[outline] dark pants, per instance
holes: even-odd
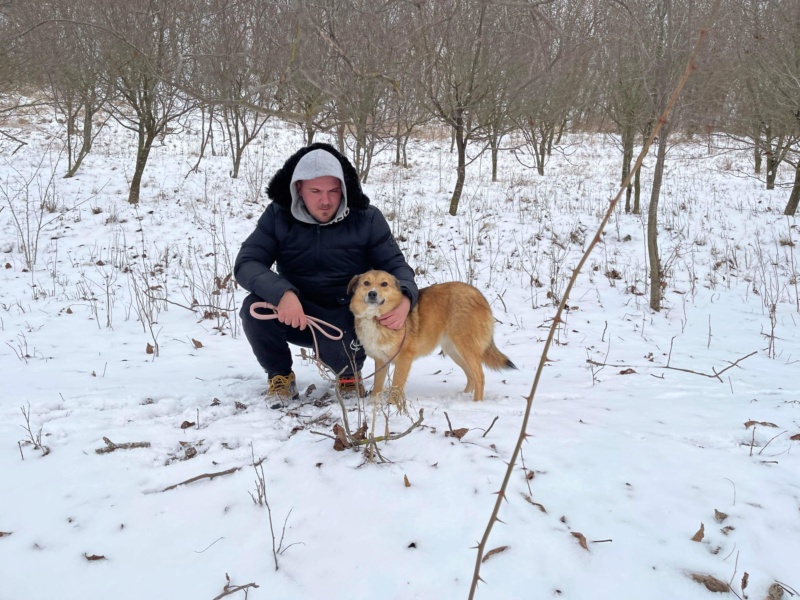
[[[261,320],[251,317],[250,310],[252,303],[264,301],[253,294],[249,294],[244,300],[240,313],[244,332],[260,365],[271,377],[277,374],[288,375],[292,370],[292,355],[288,344],[309,348],[314,348],[314,343],[310,326],[303,331],[281,323],[277,319]],[[323,307],[301,300],[305,314],[325,321],[341,329],[344,333],[342,340],[331,340],[318,331],[315,331],[319,352],[318,358],[336,374],[353,374],[353,364],[360,371],[365,359],[365,354],[362,348],[357,345],[353,316],[348,306]],[[269,314],[272,310],[258,309],[261,314]]]

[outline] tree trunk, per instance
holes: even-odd
[[[144,125],[140,125],[138,136],[138,144],[135,169],[131,182],[128,201],[131,204],[139,204],[141,182],[150,151],[157,132],[151,131],[146,131]]]
[[[757,176],[761,173],[762,159],[762,155],[761,151],[760,140],[756,138],[754,146],[754,172]]]
[[[466,142],[462,115],[457,116],[457,126],[453,128],[453,136],[457,151],[457,177],[450,203],[449,215],[456,216],[460,199],[462,193],[465,180],[466,168]]]
[[[492,134],[490,138],[491,150],[492,179],[492,182],[497,182],[498,180],[497,174],[498,170],[498,165],[499,143],[500,142],[499,138],[496,134]]]
[[[795,176],[789,200],[783,215],[792,216],[796,215],[798,204],[800,201],[800,160],[795,167]]]
[[[641,168],[636,171],[634,178],[634,193],[633,214],[637,215],[641,214]]]
[[[766,169],[766,190],[774,190],[775,184],[779,162],[779,160],[774,153],[770,152],[767,154]]]
[[[650,266],[650,306],[652,310],[660,311],[663,291],[661,284],[661,268],[658,244],[658,207],[666,155],[668,130],[665,124],[661,131],[661,141],[658,147],[656,164],[654,170],[652,189],[648,212],[647,235],[647,247]]]
[[[633,155],[635,136],[635,131],[633,125],[629,125],[624,127],[622,134],[623,153],[622,176],[621,182],[624,182],[630,173],[632,159]],[[625,213],[630,213],[632,209],[631,204],[632,185],[630,183],[626,190]]]

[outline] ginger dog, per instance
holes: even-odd
[[[464,392],[473,392],[473,401],[482,401],[484,394],[484,365],[493,370],[517,369],[510,359],[498,350],[493,341],[493,328],[494,320],[489,304],[479,290],[468,284],[457,282],[437,284],[420,290],[418,302],[410,311],[403,329],[393,330],[381,325],[376,318],[396,307],[402,299],[402,293],[396,279],[389,273],[375,270],[353,277],[348,286],[348,291],[351,295],[350,308],[354,315],[356,333],[368,356],[374,359],[376,372],[372,396],[377,399],[383,389],[387,371],[386,364],[393,361],[395,367],[389,400],[402,405],[403,393],[412,362],[418,357],[429,354],[439,347],[461,367],[468,379]]]

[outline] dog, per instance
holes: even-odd
[[[382,393],[389,363],[394,362],[395,368],[388,401],[403,406],[403,392],[412,363],[416,358],[427,355],[439,347],[460,366],[468,378],[464,393],[472,392],[474,402],[483,400],[485,379],[482,365],[494,370],[517,369],[514,363],[495,346],[493,339],[494,319],[488,302],[477,288],[461,282],[447,282],[420,289],[418,302],[411,310],[402,329],[391,330],[376,319],[399,305],[403,296],[397,280],[387,272],[374,270],[352,277],[347,289],[351,296],[350,309],[354,316],[356,333],[367,355],[375,360],[375,378],[372,395],[374,401]]]

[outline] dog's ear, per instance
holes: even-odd
[[[355,288],[358,284],[359,278],[360,280],[361,275],[355,275],[350,281],[347,287],[347,293],[348,295],[352,295],[355,290]]]

